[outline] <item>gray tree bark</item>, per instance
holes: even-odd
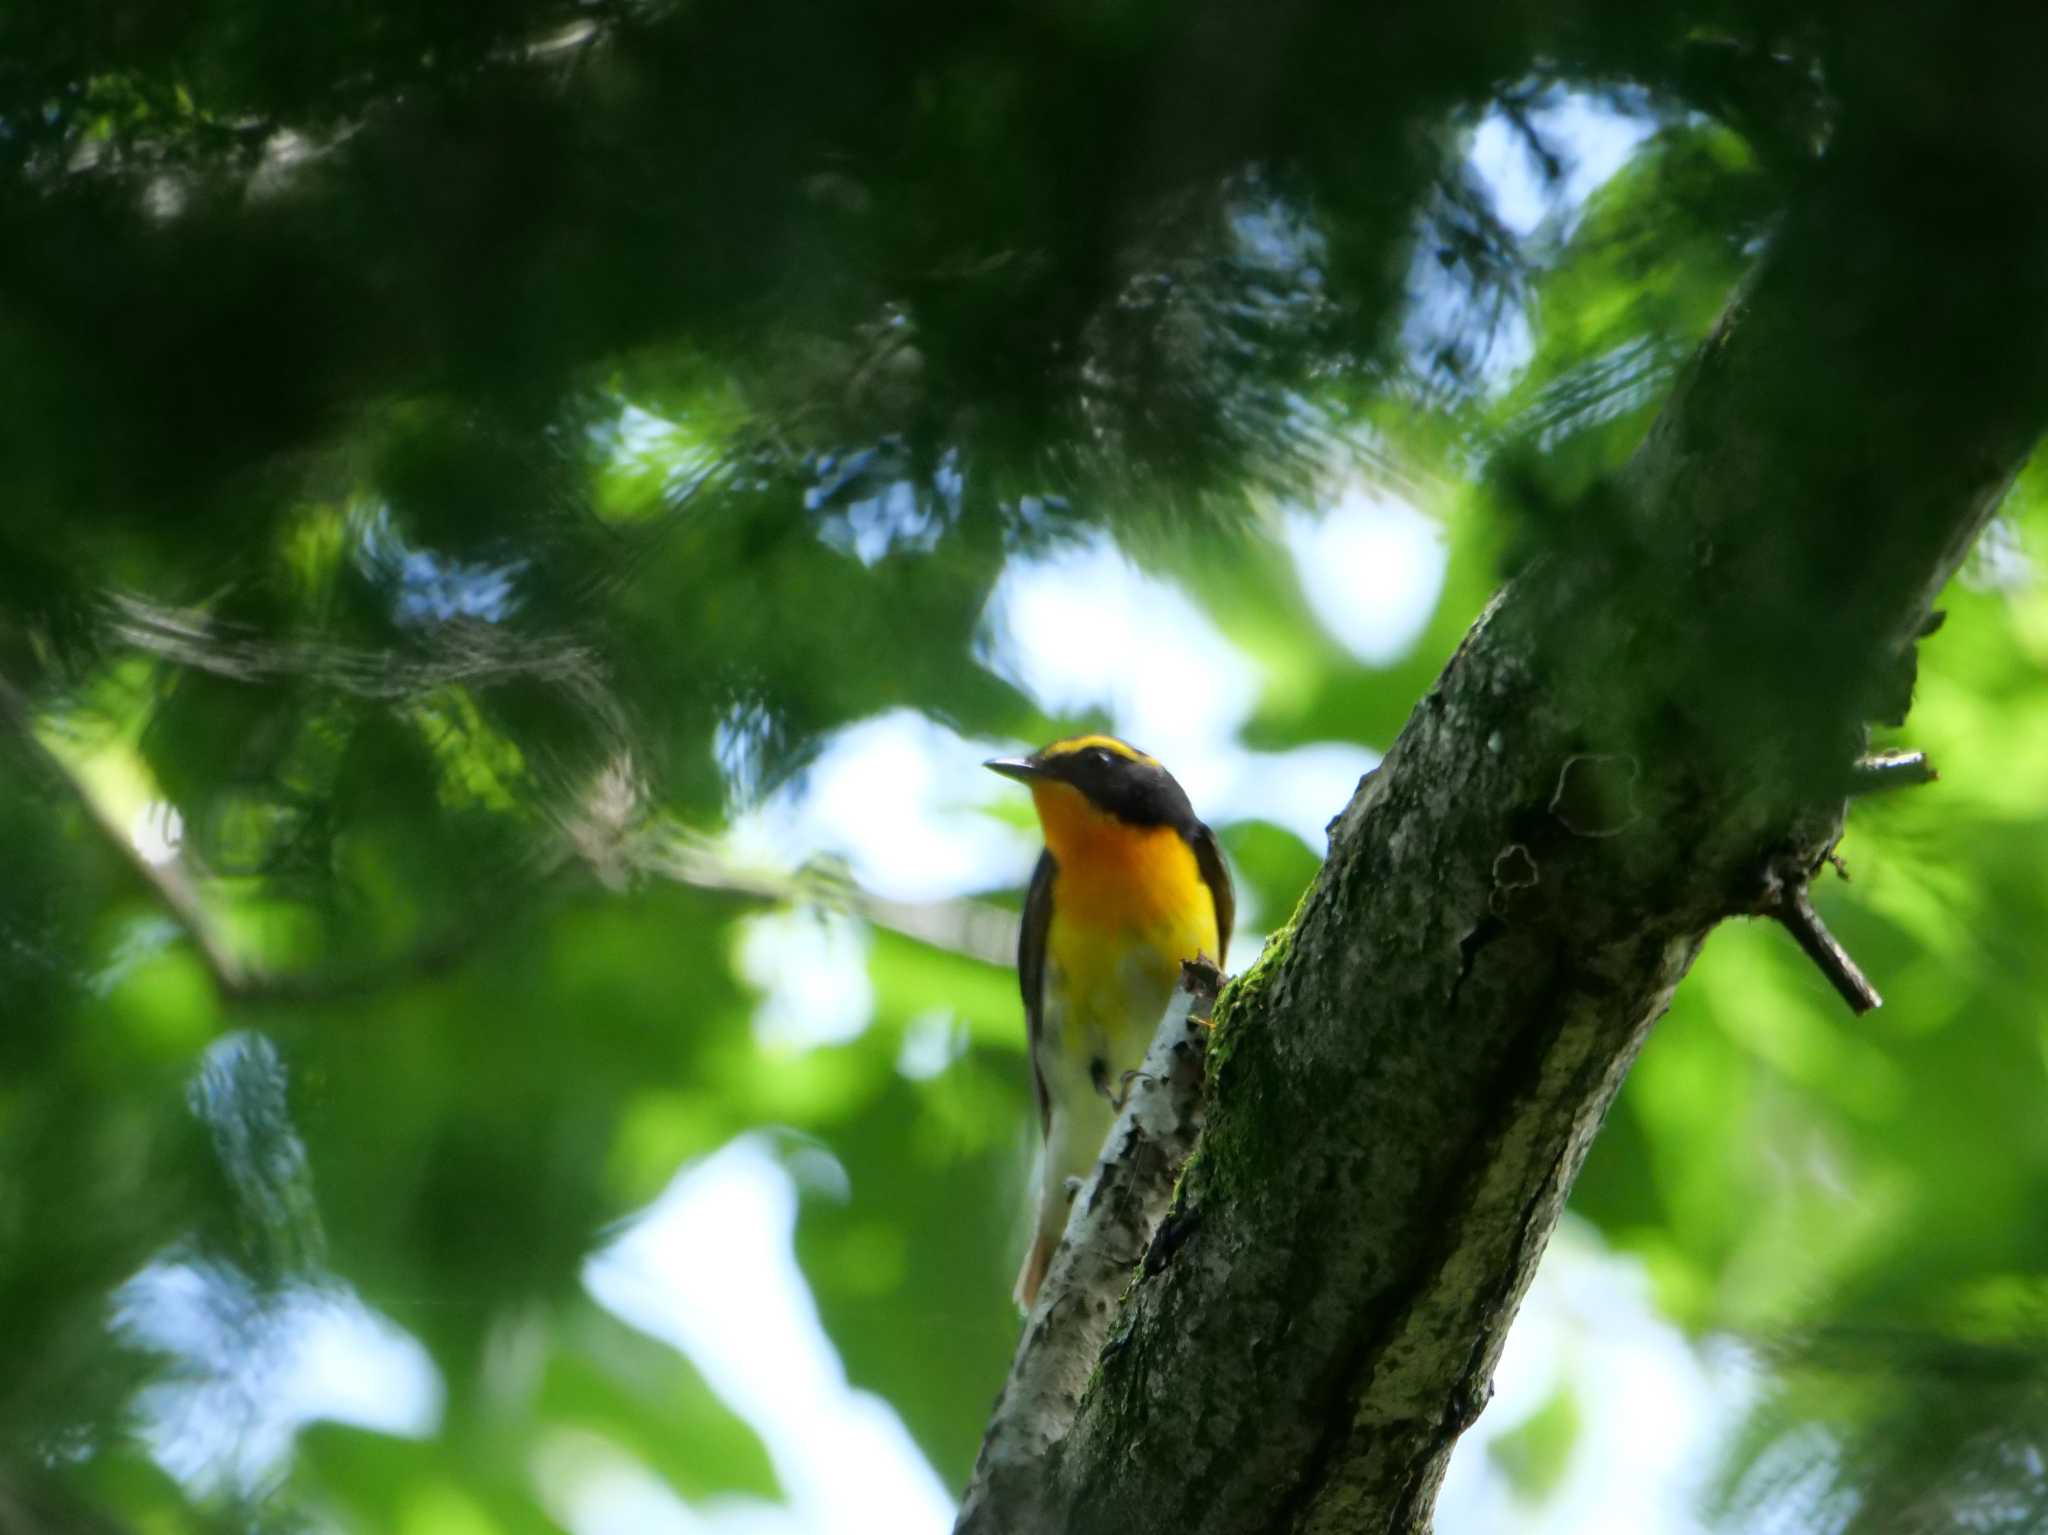
[[[1779,914],[1822,959],[1838,953],[1809,921],[1804,889],[1839,836],[1865,719],[1883,714],[1937,591],[1961,561],[2047,421],[2048,255],[2040,188],[1964,157],[1905,166],[1833,147],[1827,180],[1784,221],[1767,256],[1683,374],[1622,482],[1593,504],[1549,511],[1539,526],[1588,528],[1536,558],[1490,607],[1331,831],[1328,860],[1292,921],[1219,1003],[1211,1048],[1209,1121],[1175,1195],[1169,1256],[1134,1276],[1100,1362],[1028,1516],[982,1527],[1090,1532],[1423,1532],[1455,1439],[1483,1407],[1504,1336],[1603,1115],[1711,928],[1733,915]]]

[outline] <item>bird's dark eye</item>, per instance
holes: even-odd
[[[1090,747],[1082,754],[1091,762],[1098,765],[1109,765],[1113,760],[1113,755],[1108,749],[1101,747]]]

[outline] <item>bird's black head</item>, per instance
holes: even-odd
[[[1058,783],[1070,786],[1100,810],[1132,825],[1189,827],[1196,821],[1189,799],[1170,773],[1155,759],[1108,735],[1090,734],[1056,741],[1027,758],[995,759],[984,764],[992,770],[1028,783]]]

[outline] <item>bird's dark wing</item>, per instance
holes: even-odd
[[[1043,996],[1046,948],[1052,913],[1053,884],[1057,866],[1049,850],[1041,855],[1029,886],[1020,929],[1018,960],[1018,972],[1027,1024],[1027,1053],[1030,1057],[1034,1097],[1040,1113],[1042,1129],[1049,1130],[1050,1114],[1049,1091],[1038,1059],[1043,1023]]]
[[[1228,947],[1234,923],[1234,890],[1215,835],[1207,825],[1197,821],[1186,836],[1196,856],[1200,876],[1210,889],[1216,916],[1220,952],[1213,957],[1220,969],[1226,965]]]

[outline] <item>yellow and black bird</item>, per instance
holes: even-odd
[[[1223,964],[1235,912],[1232,886],[1214,835],[1195,815],[1186,793],[1157,760],[1112,737],[1092,734],[1056,741],[1028,758],[994,759],[985,766],[1030,786],[1046,844],[1032,878],[1023,917],[1018,960],[1035,1091],[1045,1137],[1037,1227],[1014,1293],[1028,1312],[1064,1230],[1074,1185],[1100,1156],[1126,1073],[1137,1068],[1178,983],[1181,961],[1201,955]]]

